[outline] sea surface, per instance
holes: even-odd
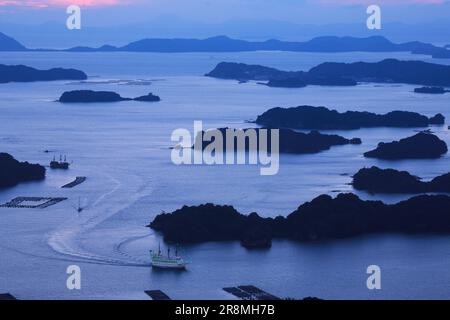
[[[68,197],[66,201],[44,209],[24,209],[0,208],[0,292],[9,292],[21,299],[148,299],[143,290],[161,289],[174,299],[233,299],[222,287],[252,284],[281,297],[302,298],[310,295],[326,299],[450,299],[450,236],[377,235],[338,241],[308,244],[276,240],[269,251],[247,251],[237,242],[207,243],[181,247],[182,254],[190,263],[186,272],[160,272],[150,269],[149,250],[165,245],[160,235],[145,226],[163,211],[170,212],[183,206],[210,203],[232,205],[242,213],[257,212],[263,216],[287,215],[303,203],[323,194],[335,195],[341,192],[353,192],[350,176],[365,166],[391,167],[408,171],[427,180],[449,171],[449,154],[437,160],[385,161],[363,158],[363,153],[374,148],[379,142],[396,140],[415,134],[419,129],[395,129],[383,128],[328,132],[362,139],[363,145],[338,146],[315,155],[281,155],[279,173],[274,176],[261,176],[259,165],[209,166],[205,165],[177,166],[171,162],[171,133],[180,127],[193,131],[194,120],[202,120],[205,128],[254,126],[246,122],[272,107],[291,107],[301,105],[326,106],[340,111],[357,110],[385,113],[394,110],[414,111],[430,116],[441,113],[450,119],[450,95],[415,95],[412,85],[366,83],[353,87],[331,87],[311,86],[300,89],[271,88],[252,82],[240,84],[236,81],[215,79],[202,76],[223,60],[265,65],[286,70],[305,70],[325,61],[378,61],[388,57],[450,64],[450,60],[438,60],[423,56],[404,53],[352,53],[336,54],[275,52],[158,54],[154,53],[0,53],[0,64],[24,64],[38,68],[67,67],[82,69],[90,76],[86,82],[67,81],[0,84],[0,152],[8,152],[20,160],[47,165],[53,156],[66,155],[73,163],[68,171],[47,170],[47,177],[43,182],[24,183],[12,188],[0,191],[0,204],[19,196]],[[62,104],[55,102],[64,91],[78,89],[107,90],[118,92],[125,97],[134,97],[153,92],[163,99],[158,103],[123,102],[108,104]],[[382,271],[382,289],[373,291],[366,288],[366,270],[369,265],[379,265]],[[78,265],[81,269],[81,290],[68,290],[66,286],[68,265]],[[360,197],[394,203],[406,199],[412,195],[373,195],[356,191]],[[430,128],[450,145],[450,134],[447,125]],[[77,176],[87,176],[86,182],[72,189],[59,188]],[[80,214],[76,209],[79,202],[84,209]]]

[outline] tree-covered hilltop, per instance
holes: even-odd
[[[328,195],[322,195],[302,205],[286,217],[279,216],[275,218],[263,218],[254,213],[247,215],[242,214],[230,206],[220,206],[212,204],[208,204],[197,206],[185,206],[171,213],[165,213],[158,215],[148,226],[162,233],[166,241],[180,243],[196,243],[212,241],[218,241],[239,240],[245,244],[246,239],[251,239],[253,243],[266,243],[273,238],[280,238],[301,241],[309,241],[332,240],[368,234],[381,233],[441,233],[450,234],[450,197],[443,195],[423,195],[414,197],[396,204],[386,204],[380,201],[368,201],[362,200],[353,194],[340,194],[334,198]]]
[[[0,153],[0,188],[12,187],[16,185],[21,182],[41,180],[45,178],[45,173],[46,171],[44,167],[38,164],[31,164],[27,162],[20,162],[13,158],[14,157],[7,153]]]

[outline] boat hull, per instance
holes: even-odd
[[[61,169],[65,170],[69,169],[69,163],[65,163],[51,162],[50,164],[50,168],[53,169]]]
[[[153,268],[163,269],[167,269],[182,270],[186,268],[186,263],[180,256],[170,257],[168,253],[167,257],[163,256],[160,252],[156,254],[152,250],[151,253],[151,264]]]
[[[152,263],[152,267],[158,269],[165,269],[182,270],[186,269],[186,265],[174,265],[166,264],[156,263]]]

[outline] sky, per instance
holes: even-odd
[[[365,24],[367,17],[366,8],[371,4],[377,4],[381,7],[383,30],[390,37],[401,40],[432,40],[450,42],[450,0],[0,0],[0,31],[15,37],[33,47],[41,45],[63,46],[72,44],[85,45],[108,43],[119,45],[144,37],[204,37],[222,34],[249,40],[271,38],[287,40],[300,40],[318,35],[366,35]],[[67,16],[66,9],[70,5],[80,5],[82,15],[82,30],[70,33],[70,39],[65,28]],[[398,23],[412,27],[397,27]]]
[[[370,4],[379,4],[386,14],[386,21],[413,22],[450,17],[450,1],[446,0],[0,0],[0,19],[7,21],[13,21],[32,24],[65,19],[65,8],[70,5],[79,5],[86,16],[86,22],[90,25],[105,25],[130,24],[138,22],[143,22],[163,16],[179,17],[186,20],[208,22],[219,22],[236,19],[264,19],[277,20],[300,23],[329,24],[329,23],[359,21],[365,14],[365,8]]]

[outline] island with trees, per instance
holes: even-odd
[[[450,86],[450,66],[420,61],[403,61],[395,59],[386,59],[378,62],[360,62],[348,63],[326,62],[314,67],[307,71],[284,71],[273,68],[257,65],[250,65],[242,63],[228,62],[221,62],[211,71],[205,76],[223,79],[232,79],[242,81],[254,80],[261,81],[268,80],[268,85],[273,82],[279,86],[292,86],[293,83],[308,85],[333,85],[342,86],[355,85],[359,82],[388,83],[418,84],[428,86]]]
[[[448,151],[447,144],[435,135],[427,132],[420,132],[412,136],[400,140],[387,143],[382,142],[378,144],[376,149],[364,153],[364,156],[368,158],[373,158],[389,160],[414,159],[434,159],[439,158]]]
[[[353,194],[339,194],[334,198],[328,195],[321,195],[309,202],[304,203],[286,217],[264,218],[255,213],[247,215],[241,214],[231,206],[222,206],[211,204],[207,204],[196,206],[185,206],[170,213],[163,213],[156,216],[149,226],[153,229],[163,234],[165,241],[182,244],[215,241],[230,241],[235,240],[245,244],[246,239],[251,238],[253,243],[259,243],[268,245],[269,240],[275,238],[306,242],[317,241],[329,241],[370,234],[385,233],[419,234],[450,234],[450,197],[445,195],[420,195],[395,204],[386,204],[380,201],[364,200]]]
[[[324,130],[348,130],[364,128],[381,127],[397,127],[402,128],[427,127],[430,125],[442,125],[445,121],[445,116],[438,114],[429,118],[416,112],[402,111],[393,111],[386,114],[377,114],[368,112],[356,111],[347,111],[343,113],[323,107],[317,107],[304,105],[290,108],[282,108],[278,107],[270,109],[257,117],[256,124],[263,126],[279,128],[307,129]]]
[[[418,177],[413,175],[406,171],[401,171],[393,169],[381,169],[375,166],[361,169],[353,176],[353,182],[352,184],[355,189],[362,190],[372,193],[393,193],[408,194],[437,192],[450,193],[450,172],[436,177],[429,181],[423,181]]]
[[[14,186],[22,182],[37,181],[45,179],[45,175],[46,171],[44,167],[38,164],[31,164],[27,162],[20,162],[11,155],[7,153],[0,153],[0,188],[5,188]]]
[[[278,129],[279,133],[278,148],[280,153],[301,154],[307,154],[318,153],[329,149],[333,146],[346,145],[350,144],[357,145],[362,143],[361,138],[354,138],[348,139],[338,135],[323,134],[317,131],[312,131],[308,133],[297,132],[290,129]],[[217,140],[215,139],[221,139],[220,144],[223,148],[225,152],[229,151],[227,144],[227,135],[233,143],[233,151],[259,151],[264,146],[260,143],[256,143],[253,147],[249,142],[251,138],[256,142],[261,140],[261,130],[266,130],[267,138],[267,151],[272,152],[272,129],[264,128],[249,128],[241,129],[219,128],[200,132],[195,138],[195,142],[193,148],[199,147],[203,150]],[[238,150],[239,145],[243,146]],[[205,139],[206,135],[208,139]]]
[[[71,91],[64,92],[61,96],[58,101],[64,103],[98,103],[109,102],[132,101],[136,101],[155,102],[160,101],[160,97],[157,96],[150,93],[147,95],[135,98],[125,98],[114,92],[108,91],[79,90]]]
[[[21,82],[49,81],[66,80],[86,80],[87,76],[84,72],[79,70],[73,69],[55,68],[47,70],[41,70],[33,68],[28,66],[20,65],[8,65],[0,64],[0,83]]]

